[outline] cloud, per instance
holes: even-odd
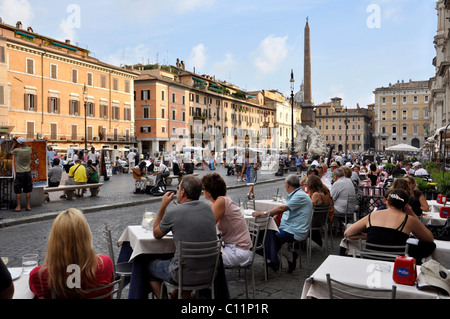
[[[224,60],[214,63],[211,69],[212,69],[212,74],[217,76],[217,78],[222,78],[220,79],[224,80],[230,77],[232,73],[237,72],[237,66],[238,62],[237,61],[231,53],[226,53],[224,59]]]
[[[196,72],[204,68],[206,64],[207,59],[206,52],[206,47],[202,44],[197,44],[191,51],[191,52],[190,56],[188,60],[188,64],[193,67],[196,68]]]
[[[34,16],[33,9],[31,5],[29,4],[27,0],[3,0],[0,5],[0,15],[2,18],[4,23],[15,26],[17,21],[21,21],[24,28],[31,25],[32,20]]]
[[[114,65],[118,66],[123,65],[129,65],[139,63],[145,64],[149,61],[143,59],[148,58],[148,54],[151,50],[143,44],[138,44],[137,46],[124,48],[117,51],[104,58],[104,62]]]
[[[254,55],[254,64],[259,71],[264,74],[268,74],[272,73],[277,70],[280,64],[287,57],[288,51],[287,42],[288,36],[282,37],[269,36],[262,41],[259,46]]]

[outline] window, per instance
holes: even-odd
[[[34,122],[28,122],[26,123],[27,133],[27,139],[34,139],[35,131],[35,127]]]
[[[113,114],[113,118],[116,120],[120,120],[120,107],[116,105],[117,106],[113,106],[112,110]]]
[[[151,127],[149,126],[142,126],[141,128],[141,132],[144,133],[150,133],[151,131]]]
[[[405,120],[407,119],[407,110],[403,110],[402,113],[402,119]]]
[[[387,111],[383,110],[381,115],[382,119],[381,117],[382,120],[386,120],[386,112]]]
[[[176,120],[176,111],[174,108],[172,111],[172,120]]]
[[[141,93],[141,100],[150,100],[150,90],[142,90]]]
[[[77,138],[77,125],[71,125],[71,139],[73,140],[77,140],[78,136]]]
[[[149,119],[150,117],[150,108],[148,106],[144,106],[143,109],[143,118],[145,119]]]
[[[392,120],[397,120],[397,114],[396,110],[393,110],[392,113]]]
[[[183,95],[182,98],[182,105],[185,105],[186,100],[186,96]]]
[[[131,109],[129,108],[124,108],[124,120],[126,121],[130,121],[131,119]]]
[[[394,126],[392,128],[392,134],[397,134],[397,128],[398,127]]]
[[[93,73],[87,73],[87,85],[89,86],[93,86]]]
[[[37,110],[37,96],[33,94],[25,94],[25,102],[24,109],[27,111],[33,111]]]
[[[413,109],[413,119],[418,119],[419,114],[419,110],[417,109]]]
[[[172,103],[176,103],[176,94],[174,93],[172,93]]]
[[[417,103],[418,101],[418,97],[416,96],[415,95],[413,99],[414,103]]]
[[[101,88],[106,88],[107,86],[107,79],[106,75],[100,75],[100,84]]]
[[[418,133],[418,125],[414,125],[413,127],[413,131],[414,135],[417,135]]]
[[[161,100],[164,101],[165,99],[165,91],[161,91]]]
[[[94,117],[95,115],[94,103],[91,102],[87,102],[87,115],[91,117]]]
[[[382,134],[386,134],[386,127],[382,126],[384,127],[381,127],[381,132]]]
[[[58,77],[58,65],[54,64],[50,64],[50,78],[53,79],[57,79]]]
[[[27,58],[26,61],[26,73],[29,74],[35,74],[34,65],[34,60],[32,59]]]
[[[78,70],[76,69],[72,69],[72,73],[71,71],[72,77],[72,82],[74,83],[78,83]]]
[[[50,123],[50,139],[53,140],[57,140],[57,124],[55,123]]]
[[[5,48],[4,46],[0,46],[0,63],[6,63],[6,53]]]
[[[105,104],[101,104],[100,107],[100,117],[103,118],[107,118],[108,114],[108,106]]]
[[[165,110],[163,107],[161,110],[161,118],[165,118]]]
[[[130,81],[129,80],[125,80],[125,91],[126,93],[130,93],[131,89]]]
[[[69,114],[72,115],[78,115],[80,114],[79,109],[79,101],[75,100],[70,100],[69,103]]]
[[[114,91],[118,91],[119,87],[118,89],[119,84],[118,86],[118,80],[117,78],[113,78],[113,89]]]
[[[406,104],[407,102],[407,98],[405,95],[403,98],[403,104]]]
[[[161,132],[164,133],[166,132],[166,127],[164,126],[161,127]]]
[[[402,134],[405,135],[407,134],[407,126],[405,125],[403,126],[402,127]]]
[[[427,104],[429,101],[429,96],[425,95],[427,96],[424,96],[424,100]]]
[[[48,112],[51,113],[59,113],[59,111],[60,99],[55,97],[49,97],[48,104]]]
[[[424,108],[424,118],[428,118],[429,116],[429,109],[428,108]]]
[[[397,103],[396,98],[397,97],[393,97],[392,99],[392,103],[395,104]]]
[[[5,104],[4,91],[4,86],[0,86],[0,105],[4,105]]]
[[[382,99],[382,104],[386,104],[386,99],[384,96]]]
[[[185,122],[186,120],[186,112],[184,109],[182,112],[182,121]]]

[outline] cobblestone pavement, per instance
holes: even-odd
[[[134,184],[133,176],[126,174],[113,175],[109,181],[105,181],[97,198],[86,197],[68,201],[59,199],[59,194],[51,194],[50,202],[46,202],[40,207],[33,208],[31,212],[23,211],[19,213],[8,211],[0,211],[0,240],[2,244],[0,248],[0,256],[9,256],[8,267],[20,267],[22,255],[26,253],[38,252],[41,264],[45,256],[47,239],[51,229],[53,220],[57,213],[69,207],[76,207],[85,213],[93,234],[95,250],[99,253],[107,254],[107,248],[101,237],[101,228],[106,222],[112,231],[113,240],[118,240],[126,226],[140,224],[144,211],[158,211],[160,199],[149,195],[132,195]],[[301,295],[304,281],[308,276],[304,249],[302,259],[302,268],[298,268],[291,274],[287,274],[287,263],[285,259],[281,271],[276,273],[269,269],[269,281],[264,281],[262,258],[257,255],[255,267],[256,299],[298,299]],[[272,174],[259,174],[255,190],[256,197],[260,199],[269,199],[278,187],[282,195],[284,191],[284,177],[276,177]],[[229,195],[234,201],[244,200],[248,189],[245,182],[238,182],[235,176],[226,176],[224,167],[218,167],[216,171],[204,170],[196,170],[200,177],[211,172],[216,172],[222,175],[227,182]],[[245,299],[244,271],[240,273],[230,270],[226,271],[231,299]],[[312,256],[310,264],[310,274],[326,259],[325,249],[313,244]],[[328,253],[337,254],[340,239],[335,236],[333,242],[333,248]],[[253,297],[251,293],[251,280],[249,275],[249,297]],[[177,182],[175,181],[169,189],[176,189]],[[119,248],[115,247],[115,256],[118,256]],[[126,298],[128,292],[126,288],[122,296]]]

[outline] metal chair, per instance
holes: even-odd
[[[328,227],[330,204],[318,204],[313,206],[313,213],[311,225],[310,230],[310,240],[312,237],[312,231],[319,231],[323,230],[325,235],[325,252],[328,256],[328,240],[329,242],[328,233]],[[311,257],[311,244],[309,244],[309,254]]]
[[[165,288],[170,289],[178,289],[178,298],[181,299],[183,290],[190,290],[194,291],[211,288],[211,298],[214,299],[215,290],[214,289],[214,283],[219,263],[222,244],[222,239],[204,242],[188,242],[178,241],[177,244],[178,266],[178,284],[173,284],[165,281],[162,283],[160,297],[162,300]],[[189,282],[190,272],[200,272],[205,273],[205,279],[204,283],[198,284],[190,284]],[[195,262],[196,268],[190,268],[186,261]]]
[[[348,196],[347,205],[344,217],[344,225],[345,229],[348,228],[349,224],[348,222],[349,218],[348,215],[350,215],[353,222],[357,221],[358,218],[356,214],[356,210],[355,210],[358,198],[356,195],[351,195],[349,194]]]
[[[86,298],[87,299],[106,299],[110,297],[112,298],[110,299],[121,299],[121,294],[123,289],[124,281],[124,277],[120,277],[120,278],[108,284],[93,288],[85,290],[86,294],[93,293],[99,291],[105,290],[109,290],[109,291],[100,295],[94,296],[96,297]],[[73,299],[80,299],[80,295],[74,293],[73,295]],[[57,297],[54,291],[52,289],[52,299],[57,299]],[[116,295],[116,298],[114,298],[114,295]],[[72,299],[72,298],[69,297],[69,299]]]
[[[367,288],[346,284],[334,279],[333,280],[328,272],[326,275],[329,294],[330,299],[396,299],[396,285],[392,285],[392,289]]]
[[[111,232],[109,229],[107,224],[105,222],[105,226],[102,229],[102,235],[104,240],[108,245],[108,252],[109,256],[113,262],[114,266],[114,269],[115,277],[131,277],[133,264],[131,263],[126,262],[122,263],[116,263],[114,256],[114,252],[113,248]]]
[[[353,253],[353,257],[357,257],[361,258],[378,260],[389,261],[394,262],[398,256],[408,256],[409,244],[395,246],[389,245],[381,245],[368,243],[360,239],[359,242],[359,250],[355,250]]]
[[[265,255],[265,251],[262,244],[258,244],[258,239],[261,233],[260,232],[262,229],[262,225],[264,222],[257,223],[255,218],[255,221],[247,221],[250,236],[252,243],[252,256],[251,261],[248,265],[244,266],[235,266],[227,268],[226,269],[244,270],[245,282],[246,297],[248,300],[248,287],[247,274],[247,270],[251,271],[252,282],[253,292],[253,297],[255,297],[255,289],[254,266],[254,262],[256,251],[263,248],[263,254]],[[265,239],[265,231],[263,236]],[[268,224],[268,218],[267,221]],[[265,261],[265,256],[264,258]]]
[[[264,269],[265,281],[269,280],[268,279],[267,263],[266,254],[266,249],[265,244],[268,226],[271,217],[269,216],[257,216],[259,217],[255,217],[255,219],[254,223],[260,226],[257,242],[257,244],[255,248],[257,252],[262,250],[263,260]]]

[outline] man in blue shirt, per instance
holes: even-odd
[[[301,241],[307,239],[309,232],[313,204],[310,198],[300,187],[300,182],[298,176],[294,175],[289,175],[285,180],[285,188],[288,194],[285,204],[272,209],[266,212],[254,212],[252,216],[275,216],[279,214],[283,214],[281,220],[279,228],[279,232],[276,233],[276,237],[278,248],[282,250],[283,255],[287,258],[289,266],[288,269],[288,273],[292,273],[296,266],[296,258],[298,257],[296,253],[286,251],[286,243],[292,243],[295,241]],[[270,266],[275,270],[280,266],[271,264]]]

